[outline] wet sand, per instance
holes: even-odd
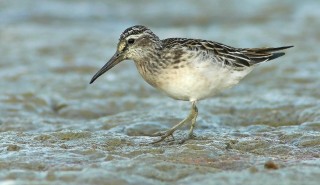
[[[315,0],[299,1],[240,1],[183,1],[168,2],[130,1],[41,1],[9,0],[0,2],[0,184],[174,184],[291,184],[318,184],[320,180],[320,62],[319,48],[320,36],[320,2]],[[237,86],[213,98],[199,102],[199,115],[195,132],[197,139],[178,144],[188,134],[188,126],[175,132],[175,140],[153,145],[148,144],[156,139],[148,135],[170,128],[186,116],[191,106],[189,102],[172,100],[149,86],[139,75],[132,61],[123,62],[89,86],[89,80],[114,52],[120,33],[126,28],[136,24],[148,25],[160,38],[175,37],[187,37],[213,40],[237,47],[254,47],[295,45],[295,47],[286,51],[286,55],[272,62],[261,64]]]

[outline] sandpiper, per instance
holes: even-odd
[[[287,46],[272,48],[236,48],[212,41],[198,39],[176,38],[170,38],[162,40],[147,27],[141,25],[137,25],[128,28],[121,34],[116,52],[111,58],[91,79],[90,84],[94,82],[98,77],[112,68],[123,60],[133,60],[139,72],[146,82],[173,98],[179,100],[190,101],[192,105],[189,115],[183,120],[165,132],[156,133],[155,135],[161,138],[151,143],[157,143],[172,135],[177,129],[186,123],[191,121],[191,125],[187,139],[194,137],[193,132],[198,114],[198,110],[196,105],[197,101],[211,97],[222,91],[235,85],[244,77],[259,63],[269,61],[284,55],[286,53],[280,51],[294,46]]]

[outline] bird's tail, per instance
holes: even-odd
[[[251,60],[250,63],[252,65],[262,62],[269,61],[285,55],[285,53],[283,52],[277,52],[279,51],[287,49],[292,47],[294,46],[282,46],[284,47],[270,48],[245,48],[242,50],[243,54],[245,54]]]

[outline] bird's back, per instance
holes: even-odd
[[[227,66],[236,69],[248,67],[261,62],[269,61],[284,55],[286,53],[280,51],[294,46],[288,46],[272,48],[237,48],[216,42],[198,39],[176,38],[170,38],[168,39],[162,40],[164,50],[167,50],[168,53],[172,54],[172,57],[178,59],[184,54],[189,54],[187,53],[198,55],[198,57],[211,57],[215,63],[219,63],[223,66]],[[177,52],[171,52],[175,50]],[[178,61],[175,62],[178,63]]]

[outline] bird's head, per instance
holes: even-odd
[[[111,58],[93,77],[90,82],[90,84],[94,82],[97,78],[112,68],[119,63],[124,60],[131,59],[137,61],[142,58],[148,53],[157,48],[161,47],[161,42],[159,39],[151,30],[144,26],[140,25],[136,25],[128,28],[121,34],[118,45],[117,46],[117,50],[115,54]]]

